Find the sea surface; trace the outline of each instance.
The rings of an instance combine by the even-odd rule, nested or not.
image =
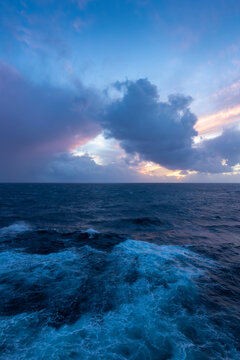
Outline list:
[[[89,360],[168,360],[240,359],[240,185],[234,184],[0,184],[0,360],[66,360],[70,359]]]

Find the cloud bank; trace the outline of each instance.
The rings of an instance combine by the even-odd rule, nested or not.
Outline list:
[[[77,82],[74,90],[61,89],[46,85],[36,85],[25,80],[17,71],[6,64],[0,64],[0,181],[62,181],[71,182],[80,181],[93,182],[150,181],[149,177],[137,173],[133,168],[128,168],[129,157],[137,155],[140,161],[152,161],[170,170],[181,170],[186,174],[190,171],[197,171],[201,173],[230,173],[233,167],[240,162],[240,132],[238,127],[226,128],[220,136],[210,140],[206,140],[195,146],[193,139],[198,134],[194,127],[198,118],[190,111],[191,97],[178,94],[169,95],[167,102],[160,100],[156,86],[152,84],[146,79],[141,79],[134,81],[117,82],[114,86],[122,94],[118,99],[108,99],[94,89],[88,88]],[[75,156],[71,155],[71,149],[84,144],[98,135],[103,130],[106,137],[113,138],[119,141],[121,146],[128,155],[125,159],[114,159],[110,165],[98,165],[89,155]]]
[[[111,164],[102,166],[97,164],[89,155],[78,156],[74,156],[68,153],[63,153],[53,158],[46,169],[42,175],[41,181],[54,182],[58,179],[61,179],[62,182],[79,182],[77,181],[86,182],[137,182],[146,180],[143,176],[132,169],[129,169],[124,161],[121,161],[115,164]]]

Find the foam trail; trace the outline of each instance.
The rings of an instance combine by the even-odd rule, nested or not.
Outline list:
[[[144,359],[149,360],[170,359],[175,360],[198,359],[219,360],[224,358],[237,359],[238,354],[229,336],[212,322],[206,309],[201,305],[195,281],[213,265],[200,256],[181,246],[160,246],[140,241],[128,240],[115,246],[110,253],[97,251],[89,246],[47,255],[33,255],[9,252],[0,253],[0,274],[5,281],[0,288],[1,294],[6,301],[5,314],[1,319],[0,325],[4,348],[1,359],[15,360],[40,359],[58,360],[63,359],[90,360],[135,360]],[[18,301],[16,304],[13,290],[18,286]],[[11,304],[11,316],[15,310],[15,315],[10,317],[6,316]],[[228,350],[224,347],[227,342]]]

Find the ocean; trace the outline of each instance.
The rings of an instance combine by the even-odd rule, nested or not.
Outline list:
[[[0,184],[0,360],[46,359],[63,360],[73,359],[86,360],[168,360],[240,359],[240,184]]]

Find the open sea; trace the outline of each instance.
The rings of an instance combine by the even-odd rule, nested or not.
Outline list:
[[[0,360],[71,360],[201,360],[240,359],[240,184],[0,184]]]

